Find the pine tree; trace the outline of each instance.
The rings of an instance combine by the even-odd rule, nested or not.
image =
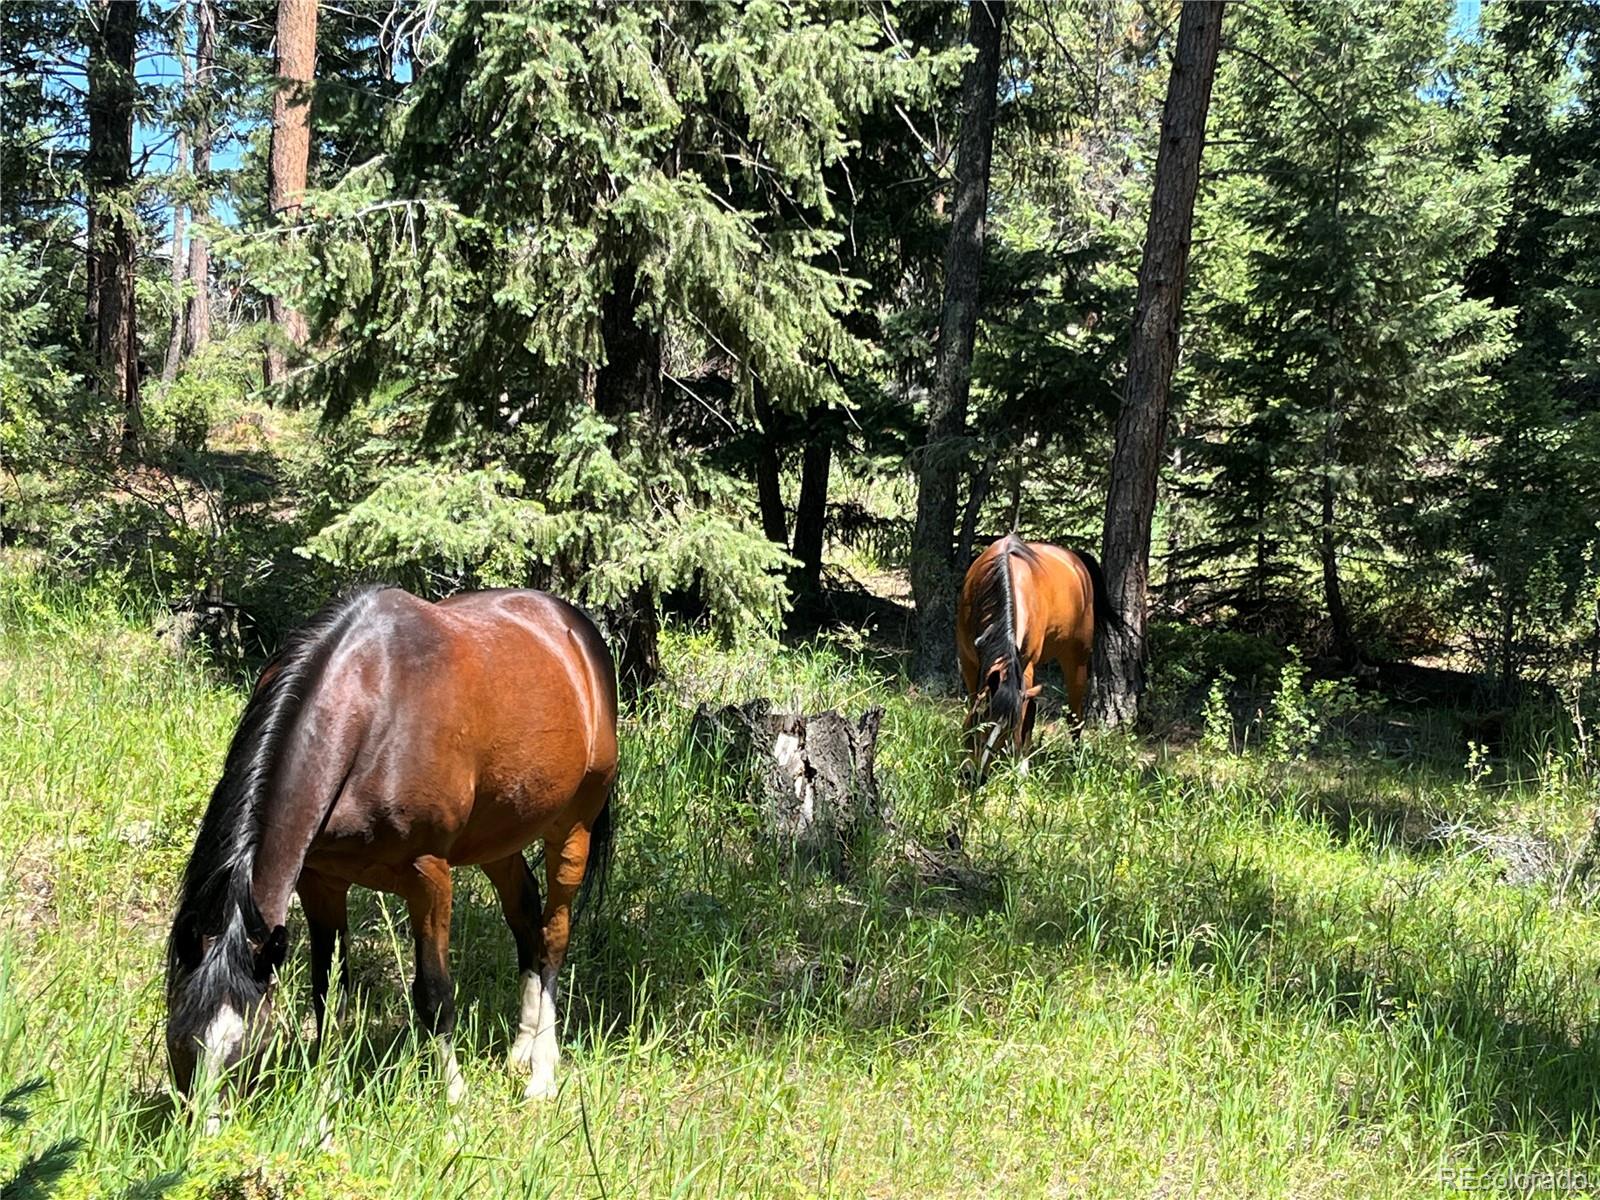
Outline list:
[[[730,421],[749,422],[757,380],[777,408],[847,407],[843,376],[864,361],[865,347],[841,322],[860,287],[829,262],[842,239],[826,172],[849,152],[851,127],[870,106],[930,87],[936,63],[887,39],[876,15],[795,4],[647,4],[601,7],[458,5],[439,12],[440,45],[402,113],[388,155],[307,202],[311,229],[299,253],[267,263],[330,348],[306,393],[327,396],[327,416],[370,415],[386,384],[399,388],[393,434],[413,439],[432,464],[376,479],[376,490],[312,545],[317,552],[392,569],[427,560],[440,546],[409,534],[398,557],[373,551],[373,525],[439,528],[422,509],[461,492],[450,480],[474,480],[484,504],[474,526],[507,532],[507,543],[476,578],[543,578],[604,607],[692,588],[721,621],[772,619],[781,602],[783,553],[748,523],[747,494],[704,456],[683,452],[683,432],[702,407],[687,376],[712,357],[731,364]]]
[[[1593,116],[1600,97],[1597,62],[1600,16],[1592,6],[1503,4],[1488,7],[1467,80],[1499,119],[1494,151],[1513,167],[1510,196],[1492,241],[1468,269],[1469,287],[1487,301],[1515,312],[1511,353],[1490,368],[1494,386],[1464,432],[1459,470],[1442,482],[1422,515],[1433,538],[1427,548],[1451,560],[1451,602],[1475,630],[1482,658],[1509,687],[1530,671],[1545,675],[1574,667],[1583,641],[1592,665],[1600,648],[1600,592],[1595,583],[1600,543],[1600,392],[1594,367],[1600,356],[1595,299],[1600,278],[1600,210],[1594,198],[1600,175],[1600,133]]]
[[[1505,349],[1506,315],[1464,293],[1459,267],[1479,251],[1504,204],[1505,170],[1483,146],[1471,148],[1470,117],[1450,102],[1445,76],[1449,6],[1432,0],[1408,0],[1401,4],[1288,4],[1278,9],[1241,9],[1230,47],[1238,50],[1223,88],[1229,153],[1222,161],[1216,250],[1243,271],[1243,279],[1207,304],[1196,356],[1197,388],[1217,400],[1200,407],[1217,414],[1191,443],[1210,480],[1221,540],[1190,548],[1191,558],[1244,552],[1259,590],[1272,575],[1298,574],[1300,560],[1315,562],[1333,652],[1349,660],[1361,652],[1344,582],[1351,555],[1379,556],[1391,521],[1463,424],[1465,408],[1486,384],[1484,370]]]
[[[1191,0],[1182,7],[1176,53],[1162,119],[1162,132],[1129,356],[1128,376],[1117,429],[1104,526],[1103,559],[1107,589],[1118,612],[1118,621],[1100,621],[1095,642],[1093,708],[1098,721],[1112,725],[1130,723],[1137,715],[1143,679],[1148,569],[1157,477],[1162,463],[1170,386],[1176,364],[1193,213],[1208,114],[1221,37],[1224,6],[1211,0]]]
[[[292,225],[297,218],[307,181],[312,145],[312,86],[315,74],[318,6],[317,0],[278,0],[276,27],[276,86],[273,94],[267,202],[273,218]],[[284,343],[294,349],[304,345],[306,338],[305,319],[277,294],[270,297],[271,316],[283,340],[269,343],[266,358],[266,380],[269,385],[281,381],[284,373]]]
[[[910,573],[917,609],[916,647],[912,670],[919,682],[944,683],[953,678],[956,596],[960,580],[953,554],[957,507],[957,484],[961,476],[974,343],[980,308],[980,290],[1000,61],[1007,5],[997,0],[981,0],[970,6],[968,42],[974,51],[963,83],[960,139],[956,160],[952,222],[948,238],[937,360],[929,397],[928,430],[919,465],[917,520],[912,539]]]
[[[94,358],[102,390],[121,410],[119,439],[124,457],[136,454],[142,434],[135,281],[138,230],[131,191],[134,114],[137,86],[134,75],[139,16],[137,0],[95,0],[89,14],[91,44],[87,73],[88,139],[85,166],[88,211],[87,234],[88,322],[93,332]]]
[[[208,235],[201,221],[210,217],[212,154],[219,106],[216,60],[217,14],[214,0],[195,0],[196,31],[192,99],[194,125],[192,135],[195,219],[189,242],[187,272],[188,283],[183,326],[184,354],[192,355],[209,341],[211,322],[210,295],[210,251]]]

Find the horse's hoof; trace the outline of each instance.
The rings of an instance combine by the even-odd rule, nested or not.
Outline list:
[[[507,1068],[514,1076],[526,1076],[531,1072],[534,1060],[535,1040],[531,1035],[517,1036],[510,1049],[507,1058]]]
[[[446,1089],[446,1100],[448,1105],[452,1107],[459,1105],[465,1095],[466,1088],[464,1079],[458,1075],[448,1081]]]
[[[466,1083],[451,1045],[448,1040],[441,1039],[436,1046],[439,1068],[445,1083],[445,1095],[448,1106],[455,1107],[463,1098],[466,1091]]]
[[[528,1101],[549,1101],[555,1099],[559,1091],[554,1069],[531,1074],[525,1089],[524,1098]]]

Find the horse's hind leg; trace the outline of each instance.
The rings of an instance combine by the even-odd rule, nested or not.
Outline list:
[[[441,858],[430,856],[417,859],[401,891],[407,903],[415,942],[416,972],[412,993],[415,1012],[423,1029],[434,1038],[448,1102],[455,1105],[466,1089],[451,1041],[455,1020],[453,987],[448,967],[448,953],[452,898],[452,885],[449,864]]]
[[[521,1003],[517,1033],[509,1052],[509,1067],[515,1074],[531,1074],[544,1001],[544,991],[538,967],[543,959],[543,937],[540,925],[541,912],[538,885],[521,852],[482,866],[499,895],[503,913],[515,939],[521,983]]]
[[[538,979],[538,1020],[534,1022],[528,1082],[525,1094],[528,1099],[552,1098],[556,1093],[556,1070],[559,1056],[556,1007],[559,975],[569,944],[571,928],[571,907],[587,867],[590,837],[587,825],[575,825],[558,837],[549,838],[546,845],[547,894],[542,933],[542,958]],[[529,1006],[525,998],[523,1012],[526,1023]]]
[[[349,985],[348,902],[349,883],[307,868],[302,872],[297,888],[310,933],[312,980],[312,999],[320,1048],[326,1028],[325,1010],[336,944],[342,954],[337,1017],[342,1023],[347,1008]]]

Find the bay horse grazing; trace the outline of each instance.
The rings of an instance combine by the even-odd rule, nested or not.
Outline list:
[[[285,925],[291,893],[298,891],[310,932],[313,1000],[320,1037],[335,943],[348,944],[347,895],[352,883],[397,894],[407,904],[415,946],[414,1008],[421,1026],[435,1038],[448,1099],[458,1100],[465,1085],[449,1041],[456,1017],[448,959],[453,867],[480,865],[493,883],[516,943],[522,985],[520,1017],[509,1066],[527,1077],[527,1098],[551,1096],[555,1091],[557,981],[569,941],[572,903],[590,865],[603,874],[611,836],[609,797],[617,769],[617,691],[612,660],[596,628],[579,609],[541,592],[508,590],[462,594],[433,605],[398,589],[369,589],[333,603],[298,632],[261,676],[235,733],[185,873],[167,951],[168,1049],[177,1084],[188,1092],[199,1060],[224,1070],[258,1047],[287,945]],[[547,892],[541,914],[539,888],[521,852],[537,838],[544,840]]]
[[[1010,533],[987,547],[967,570],[958,604],[956,641],[962,675],[970,703],[965,729],[973,732],[984,712],[994,726],[981,750],[973,736],[976,782],[982,783],[990,757],[1001,738],[1008,739],[1019,756],[1025,754],[1036,715],[1036,698],[1042,687],[1034,682],[1036,670],[1045,662],[1056,660],[1062,671],[1073,718],[1082,722],[1096,620],[1114,620],[1101,569],[1093,556],[1041,542],[1029,543]]]

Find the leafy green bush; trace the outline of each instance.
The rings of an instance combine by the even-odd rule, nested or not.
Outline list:
[[[198,451],[204,448],[211,431],[242,415],[248,397],[261,386],[259,337],[249,330],[239,330],[210,343],[185,362],[175,380],[146,390],[144,409],[147,438],[155,446],[169,446],[179,450]]]
[[[1180,666],[1195,683],[1226,675],[1248,689],[1260,687],[1280,672],[1288,657],[1283,649],[1262,638],[1248,634],[1181,623],[1164,621],[1152,623],[1150,633],[1151,662],[1175,674]]]
[[[1281,667],[1278,687],[1272,698],[1267,718],[1263,748],[1268,757],[1275,761],[1287,761],[1304,758],[1317,741],[1321,728],[1305,684],[1307,666],[1291,647],[1291,658]]]
[[[1229,754],[1235,749],[1234,726],[1233,714],[1228,702],[1228,693],[1233,681],[1224,672],[1213,679],[1202,711],[1202,727],[1201,746],[1203,750],[1216,754]]]

